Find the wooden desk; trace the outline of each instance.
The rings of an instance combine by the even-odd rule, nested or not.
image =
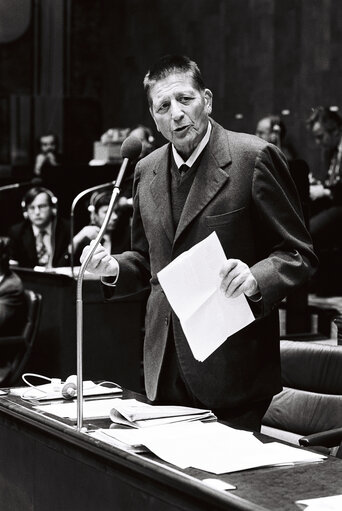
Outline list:
[[[83,288],[84,344],[84,379],[105,379],[113,381],[138,392],[142,390],[142,328],[145,311],[145,296],[135,295],[126,299],[119,299],[112,302],[105,302],[99,280],[84,280]],[[33,351],[25,371],[32,372],[64,379],[70,375],[76,373],[76,281],[69,276],[45,272],[40,272],[17,267],[16,272],[22,279],[26,288],[31,289],[41,294],[43,298],[40,325]]]
[[[1,511],[91,511],[95,509],[101,511],[172,511],[176,510],[199,511],[233,510],[248,511],[299,511],[294,500],[337,494],[342,492],[342,461],[331,457],[322,463],[251,470],[217,477],[238,486],[235,491],[220,492],[205,485],[200,480],[215,475],[194,469],[181,470],[160,461],[155,456],[131,454],[88,437],[86,434],[77,432],[68,421],[56,420],[43,415],[33,410],[30,404],[22,402],[18,397],[0,397],[0,493]]]

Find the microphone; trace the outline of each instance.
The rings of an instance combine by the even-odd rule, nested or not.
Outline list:
[[[77,280],[76,299],[76,327],[77,349],[77,431],[81,431],[83,423],[83,309],[82,292],[84,275],[87,267],[95,251],[103,236],[111,217],[117,197],[120,192],[120,186],[129,162],[138,158],[142,149],[141,141],[137,137],[129,136],[123,143],[121,147],[121,155],[123,159],[109,205],[103,223],[97,236],[93,244],[81,266]]]
[[[0,187],[0,191],[4,191],[21,188],[21,187],[32,186],[40,186],[42,183],[42,179],[37,177],[35,177],[29,181],[16,183],[11,184]]]

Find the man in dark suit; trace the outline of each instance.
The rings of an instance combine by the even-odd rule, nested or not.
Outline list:
[[[70,237],[69,223],[65,220],[57,217],[57,199],[50,190],[43,187],[33,187],[25,195],[22,202],[22,206],[25,220],[13,226],[9,230],[9,236],[11,240],[11,259],[17,262],[20,266],[30,268],[37,266],[52,267],[65,266],[69,264],[68,248]]]
[[[6,237],[0,237],[0,336],[11,335],[17,334],[21,329],[25,319],[26,309],[23,283],[18,275],[11,271],[9,267],[9,248],[10,240]],[[4,361],[5,356],[2,357]]]
[[[150,69],[144,81],[151,113],[157,128],[169,142],[140,161],[135,170],[132,250],[113,258],[99,245],[87,269],[103,276],[108,298],[115,293],[127,294],[149,283],[151,288],[146,310],[144,353],[144,371],[147,397],[153,402],[174,403],[212,408],[219,418],[236,427],[257,430],[273,395],[281,391],[278,320],[277,306],[290,291],[307,280],[316,264],[309,234],[304,224],[297,194],[283,155],[276,147],[254,136],[227,131],[209,117],[212,110],[212,92],[205,87],[197,64],[186,57],[165,56]],[[228,297],[246,296],[257,318],[254,322],[229,338],[202,363],[194,359],[178,319],[172,310],[158,281],[157,273],[179,255],[207,237],[214,230],[217,234],[227,258],[223,267],[218,269],[221,279],[221,291]],[[86,247],[81,258],[87,257]]]

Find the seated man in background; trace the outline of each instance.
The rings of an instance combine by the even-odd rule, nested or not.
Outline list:
[[[68,265],[68,247],[70,236],[70,232],[69,223],[63,219],[57,217],[57,199],[50,190],[43,187],[33,187],[25,195],[21,204],[25,220],[9,228],[9,236],[11,240],[10,249],[11,259],[17,262],[19,266],[30,268],[34,268],[35,266],[52,267],[63,266]]]
[[[47,134],[43,135],[39,138],[39,151],[35,159],[34,172],[36,176],[42,177],[42,179],[46,179],[49,173],[54,170],[61,165],[61,156],[59,152],[59,140],[57,135],[52,133]]]
[[[91,197],[88,209],[90,212],[90,224],[82,228],[73,238],[74,246],[74,260],[78,262],[84,247],[90,243],[90,241],[95,239],[99,232],[107,212],[111,197],[111,192],[95,192]],[[128,205],[120,205],[120,200],[115,206],[102,241],[102,245],[105,246],[109,253],[120,253],[130,248],[130,229],[131,207]]]
[[[293,149],[286,141],[286,127],[279,115],[268,115],[258,121],[255,134],[260,138],[277,146],[283,153],[286,157],[289,162],[295,158],[295,154]]]
[[[340,262],[336,260],[341,256],[335,252],[341,251],[342,245],[340,233],[342,226],[342,117],[336,112],[331,110],[327,107],[317,107],[306,122],[317,144],[321,147],[323,159],[326,163],[325,168],[321,169],[319,177],[310,176],[310,192],[311,206],[310,230],[316,252],[320,260],[320,270],[317,276],[319,282],[317,292],[324,294],[342,294],[342,280],[339,276],[341,272]],[[333,270],[334,264],[332,258],[334,254],[338,267],[337,276]],[[328,291],[326,280],[331,281],[332,287]],[[323,266],[329,269],[329,275],[325,272]]]
[[[286,157],[291,175],[296,185],[301,201],[304,216],[307,226],[309,221],[309,211],[310,207],[309,190],[309,168],[306,162],[302,159],[297,158],[294,150],[286,140],[286,134],[287,132],[285,124],[279,115],[269,115],[259,120],[256,129],[256,135],[262,139],[277,146],[283,153]]]
[[[0,336],[10,335],[14,335],[18,333],[24,322],[25,318],[25,300],[23,284],[19,276],[12,272],[9,267],[9,247],[10,241],[8,237],[0,237]]]

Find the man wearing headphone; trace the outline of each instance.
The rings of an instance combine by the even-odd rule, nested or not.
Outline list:
[[[123,202],[119,201],[113,211],[101,244],[106,247],[110,253],[119,253],[130,249],[130,228],[131,208],[125,197]],[[89,244],[91,240],[95,239],[105,218],[109,205],[111,197],[111,193],[107,191],[105,192],[94,192],[90,199],[88,209],[90,213],[90,224],[82,228],[73,238],[74,246],[75,262],[79,261],[80,256],[84,247]]]
[[[17,262],[19,266],[31,268],[38,266],[47,268],[68,265],[68,248],[70,233],[69,225],[67,221],[57,217],[57,199],[49,189],[41,187],[33,187],[25,195],[21,204],[23,211],[24,221],[11,227],[9,231],[9,235],[11,240],[11,259]]]

